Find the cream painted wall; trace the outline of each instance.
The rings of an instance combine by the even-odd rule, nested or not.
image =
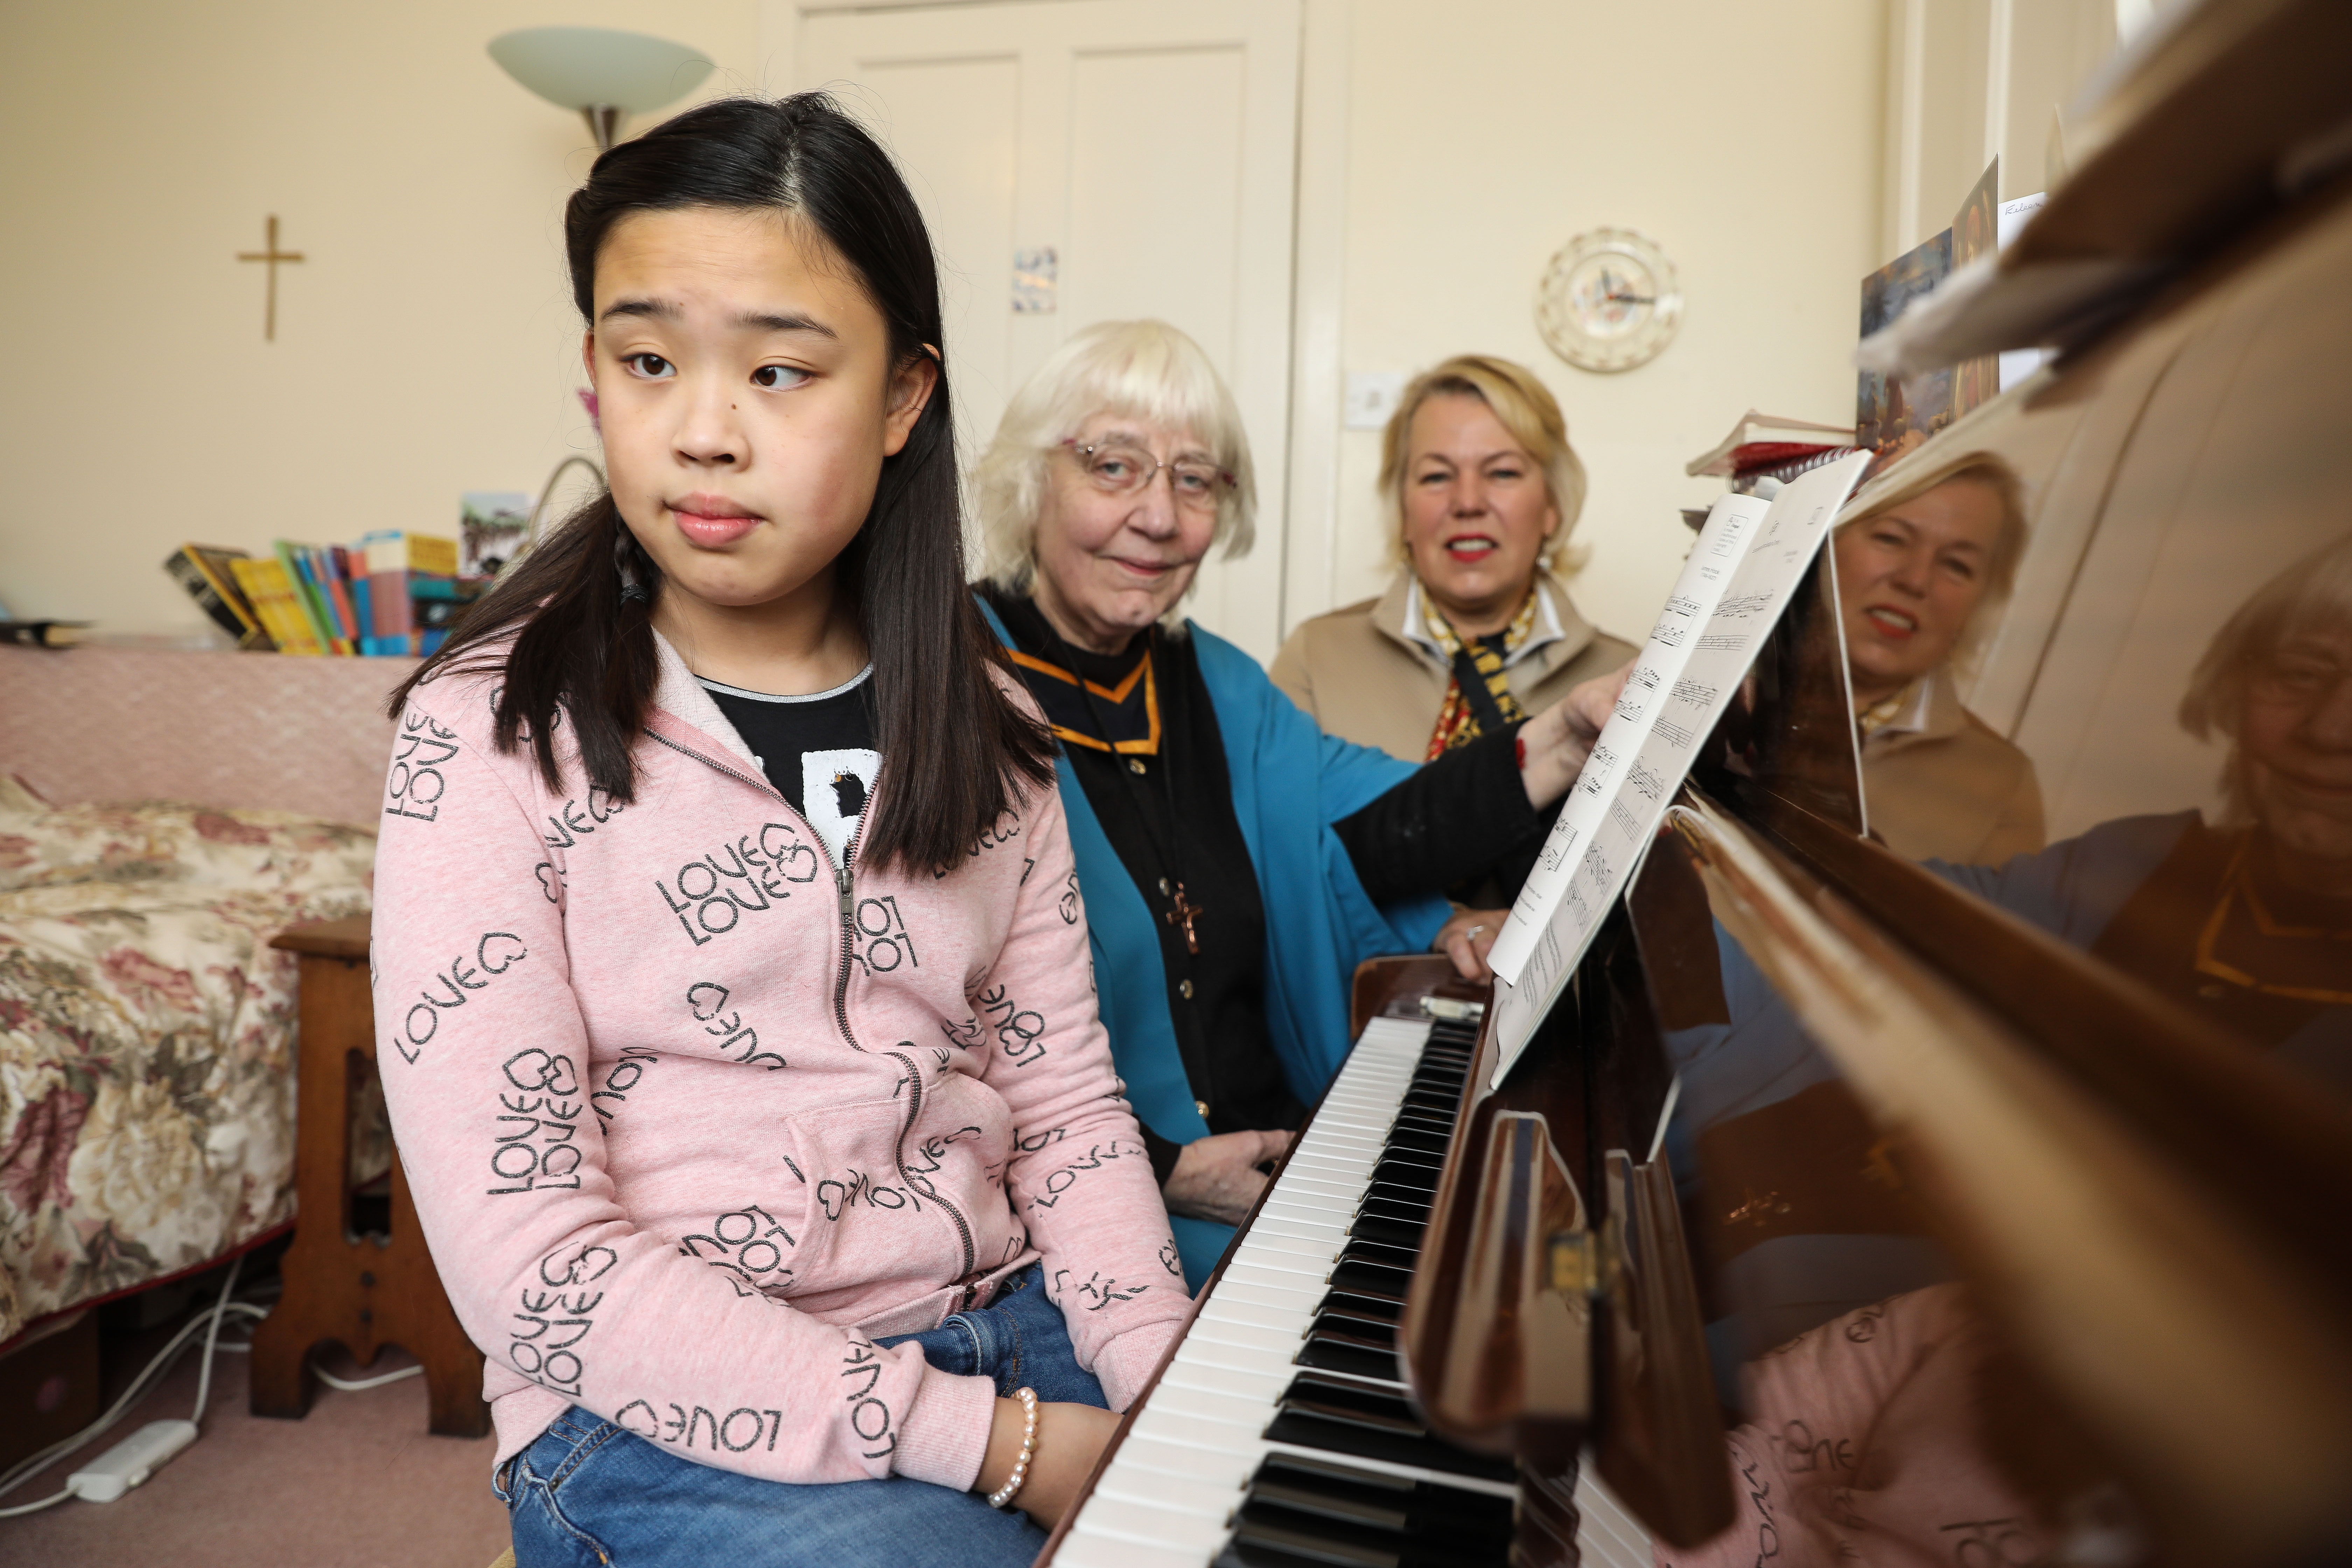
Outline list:
[[[696,98],[753,85],[757,26],[754,0],[414,0],[391,7],[267,0],[199,6],[162,0],[12,0],[0,14],[0,201],[9,233],[0,261],[12,370],[0,386],[0,597],[18,616],[80,616],[133,633],[200,629],[203,618],[159,565],[186,540],[263,549],[275,537],[347,542],[375,527],[454,531],[461,491],[536,489],[562,455],[593,447],[576,387],[578,321],[562,275],[561,205],[591,161],[586,127],[514,84],[484,53],[488,38],[512,27],[562,22],[632,27],[695,46],[719,65]],[[263,268],[232,259],[260,246],[269,212],[281,216],[281,244],[309,258],[280,271],[278,340],[262,342]]]
[[[201,628],[158,563],[184,540],[263,548],[275,536],[347,541],[373,527],[450,528],[464,489],[533,489],[562,454],[593,446],[575,401],[577,326],[562,276],[560,207],[590,161],[583,128],[504,78],[482,46],[506,28],[562,20],[637,28],[704,48],[721,67],[697,97],[781,80],[793,0],[425,1],[388,12],[271,0],[202,9],[153,0],[18,0],[0,15],[0,203],[16,242],[0,252],[18,373],[0,384],[0,595],[18,616],[86,616],[129,632]],[[1654,0],[1633,26],[1593,0],[1309,0],[1308,106],[1339,99],[1330,125],[1308,125],[1302,198],[1301,258],[1323,257],[1322,306],[1303,294],[1296,418],[1335,426],[1343,370],[1412,370],[1464,348],[1504,353],[1536,367],[1560,396],[1592,476],[1579,601],[1611,630],[1640,636],[1689,542],[1675,512],[1720,489],[1680,471],[1748,406],[1836,420],[1851,407],[1856,281],[1877,258],[1884,0]],[[1576,232],[1603,224],[1642,228],[1677,258],[1689,304],[1681,337],[1652,365],[1607,378],[1568,367],[1536,335],[1531,292],[1548,257]],[[1328,483],[1293,483],[1292,500],[1337,498],[1335,544],[1289,555],[1292,618],[1378,589],[1386,539],[1371,491],[1377,437],[1323,430]],[[278,342],[260,341],[261,268],[235,262],[274,210],[307,263],[282,271]],[[1322,309],[1335,342],[1313,353]]]
[[[1597,3],[1428,5],[1412,0],[1354,0],[1351,21],[1342,354],[1347,371],[1415,371],[1459,351],[1496,353],[1534,367],[1559,397],[1591,480],[1578,538],[1591,553],[1572,593],[1590,619],[1637,642],[1645,634],[1691,541],[1677,509],[1711,501],[1722,482],[1685,478],[1684,463],[1714,445],[1747,408],[1834,422],[1852,417],[1859,279],[1875,263],[1884,48],[1882,0],[1784,0],[1769,6],[1715,0],[1656,0],[1631,11]],[[1544,345],[1533,320],[1534,288],[1550,256],[1575,234],[1601,226],[1634,227],[1658,241],[1676,262],[1688,305],[1678,339],[1647,366],[1607,376],[1573,369]],[[1372,493],[1380,436],[1353,430],[1341,436],[1335,603],[1374,594],[1387,581],[1387,525]]]

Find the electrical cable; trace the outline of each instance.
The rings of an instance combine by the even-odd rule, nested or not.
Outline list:
[[[99,1419],[82,1430],[60,1439],[27,1457],[0,1474],[0,1496],[11,1491],[62,1458],[76,1451],[110,1429],[172,1365],[194,1334],[217,1321],[219,1314],[231,1313],[257,1320],[268,1316],[268,1309],[243,1301],[229,1301],[201,1311],[182,1327]]]
[[[321,1370],[314,1363],[310,1369],[321,1382],[333,1388],[348,1392],[356,1392],[367,1390],[422,1374],[425,1369],[420,1363],[384,1374],[353,1381],[341,1379]]]
[[[200,1428],[208,1402],[209,1388],[219,1330],[244,1259],[241,1253],[232,1263],[215,1309],[207,1333],[194,1409],[190,1419],[193,1424]]]
[[[205,1331],[205,1353],[192,1423],[200,1426],[208,1405],[214,1356],[219,1352],[251,1353],[251,1341],[222,1342],[219,1329],[231,1315],[257,1321],[269,1316],[270,1308],[249,1301],[230,1300],[244,1259],[234,1260],[216,1302],[184,1323],[98,1419],[80,1431],[61,1438],[0,1472],[0,1495],[5,1494],[106,1433],[173,1368],[198,1330]],[[425,1370],[421,1364],[363,1379],[345,1380],[320,1370],[313,1362],[309,1370],[329,1387],[346,1392],[365,1391],[419,1375]],[[77,1494],[71,1487],[36,1502],[0,1509],[0,1520],[35,1512],[68,1500]],[[264,1281],[253,1289],[257,1293],[268,1292],[272,1281]]]

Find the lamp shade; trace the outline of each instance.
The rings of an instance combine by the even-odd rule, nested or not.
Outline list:
[[[696,50],[664,39],[633,32],[584,26],[553,26],[516,30],[498,37],[488,47],[492,58],[523,87],[568,110],[608,107],[628,113],[646,112],[669,104],[701,84],[714,65]]]

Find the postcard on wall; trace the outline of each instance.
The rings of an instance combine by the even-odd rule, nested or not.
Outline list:
[[[1717,500],[1611,718],[1600,734],[1488,958],[1496,975],[1495,1027],[1499,1051],[1492,1083],[1498,1085],[1552,1005],[1642,859],[1670,803],[1804,574],[1871,458],[1860,451],[1801,475],[1769,502],[1729,494]]]
[[[1857,408],[1858,445],[1879,454],[1914,447],[1951,421],[1951,372],[1947,369],[1904,380],[1868,371],[1859,373]],[[1931,292],[1951,270],[1952,231],[1947,229],[1863,280],[1860,335],[1865,340],[1895,321],[1912,301]]]
[[[461,503],[460,534],[462,544],[458,573],[464,576],[494,576],[520,552],[528,536],[531,498],[520,492],[465,492]]]

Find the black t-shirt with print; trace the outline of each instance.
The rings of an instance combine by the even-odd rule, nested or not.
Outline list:
[[[754,692],[706,679],[700,682],[759,762],[769,781],[797,809],[827,847],[836,866],[842,863],[846,845],[863,815],[878,769],[870,665],[849,682],[826,691],[804,696],[779,696]]]

